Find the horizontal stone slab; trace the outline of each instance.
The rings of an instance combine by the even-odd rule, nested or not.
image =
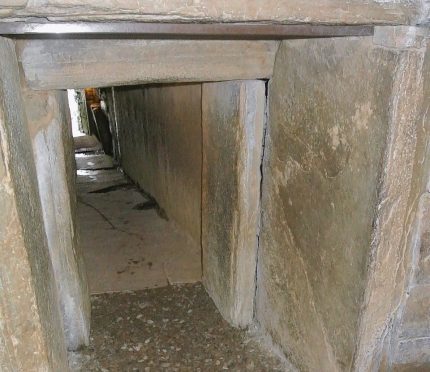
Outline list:
[[[425,11],[425,4],[421,1],[371,0],[364,2],[360,0],[327,0],[323,1],[301,0],[246,0],[231,0],[227,2],[223,0],[202,0],[196,1],[174,0],[166,1],[140,0],[122,0],[114,1],[96,0],[90,2],[86,0],[32,0],[25,9],[15,11],[10,17],[46,17],[51,20],[128,20],[172,22],[176,21],[203,22],[246,22],[315,23],[346,24],[413,24],[422,18]]]
[[[247,41],[237,40],[233,41],[201,40],[98,40],[17,40],[17,50],[19,59],[29,86],[34,89],[58,89],[114,86],[149,83],[166,83],[271,78],[275,56],[279,43],[275,41]]]

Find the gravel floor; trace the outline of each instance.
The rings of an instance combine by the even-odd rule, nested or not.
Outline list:
[[[73,371],[260,371],[281,371],[285,370],[279,359],[260,347],[258,343],[245,332],[231,327],[222,318],[201,284],[199,283],[138,291],[96,295],[92,297],[92,330],[90,346],[80,352],[70,353],[70,364]]]

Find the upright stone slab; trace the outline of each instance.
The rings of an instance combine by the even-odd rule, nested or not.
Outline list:
[[[299,40],[283,41],[277,56],[273,77],[269,87],[269,115],[262,189],[262,221],[258,265],[256,316],[261,326],[300,371],[339,371],[351,368],[358,337],[358,330],[362,301],[367,281],[367,264],[372,244],[372,235],[379,197],[378,193],[380,178],[383,171],[385,149],[389,130],[391,95],[398,56],[390,51],[374,47],[372,37],[360,38]]]
[[[43,221],[32,148],[20,92],[18,66],[13,43],[0,37],[0,229],[0,371],[67,371],[67,358],[63,330],[60,318],[59,304]]]
[[[203,260],[203,280],[207,290],[225,319],[234,325],[242,327],[247,325],[252,321],[255,289],[255,280],[260,189],[260,167],[262,151],[262,142],[265,111],[265,86],[263,81],[233,81],[217,83],[204,83],[202,89],[203,166],[202,179],[202,238]]]
[[[65,91],[32,91],[24,86],[23,97],[32,141],[44,221],[48,241],[48,245],[60,301],[63,324],[68,349],[75,350],[89,342],[90,319],[90,304],[89,293],[82,253],[79,246],[76,221],[76,211],[77,203],[75,185],[76,175],[73,140],[71,132],[70,114],[68,110],[67,95]]]
[[[430,223],[428,218],[430,205],[429,195],[430,165],[430,70],[429,29],[416,27],[400,27],[384,28],[376,28],[374,45],[390,50],[399,57],[394,74],[395,80],[391,97],[390,134],[387,141],[386,160],[380,188],[381,195],[374,237],[373,258],[370,267],[369,277],[361,326],[361,335],[356,364],[358,370],[377,369],[383,371],[396,368],[428,370],[430,366],[430,313],[428,308],[430,301],[430,272],[425,270],[425,263],[428,259],[427,237]]]
[[[125,173],[144,190],[154,197],[169,219],[173,221],[188,234],[196,245],[200,245],[201,223],[201,120],[201,86],[197,84],[178,84],[176,85],[167,85],[115,87],[113,91],[113,104],[116,120],[118,140],[121,156],[121,165]]]

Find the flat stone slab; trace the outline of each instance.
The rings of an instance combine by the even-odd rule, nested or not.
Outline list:
[[[74,137],[74,142],[75,152],[97,151],[98,151],[102,150],[102,146],[98,140],[95,136],[77,136],[79,137]]]
[[[90,154],[80,153],[75,155],[77,169],[82,170],[97,170],[113,168],[114,166],[113,160],[110,156],[102,154]]]

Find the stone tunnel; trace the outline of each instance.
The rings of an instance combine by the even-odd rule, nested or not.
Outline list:
[[[430,200],[429,193],[430,95],[429,4],[425,1],[357,1],[329,0],[316,5],[309,1],[240,1],[151,2],[17,1],[0,0],[0,357],[1,371],[213,371],[430,371]]]

